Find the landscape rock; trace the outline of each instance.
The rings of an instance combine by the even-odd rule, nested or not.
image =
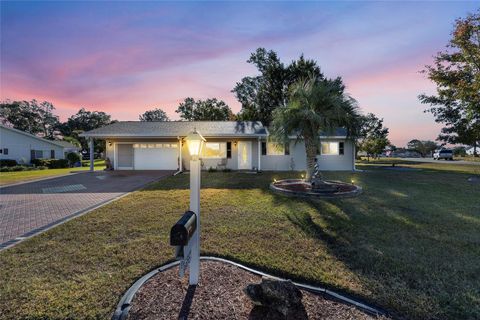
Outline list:
[[[266,278],[262,278],[262,282],[259,284],[250,284],[245,288],[245,292],[255,305],[250,315],[250,319],[307,319],[307,315],[302,302],[302,292],[290,281],[285,281]]]

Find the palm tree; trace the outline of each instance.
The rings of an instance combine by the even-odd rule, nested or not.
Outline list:
[[[325,133],[332,132],[338,127],[346,128],[349,135],[354,135],[358,126],[359,115],[356,101],[348,95],[343,92],[345,88],[340,77],[334,80],[328,79],[320,79],[312,77],[310,79],[299,81],[291,86],[289,102],[286,106],[277,108],[274,112],[271,130],[273,139],[279,143],[288,143],[291,136],[296,135],[296,142],[301,141],[305,142],[307,165],[307,173],[306,180],[310,182],[312,175],[318,150],[320,143],[320,133]]]

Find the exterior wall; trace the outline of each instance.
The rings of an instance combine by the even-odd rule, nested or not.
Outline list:
[[[252,167],[258,168],[258,152],[257,154],[258,146],[258,139],[232,138],[207,138],[207,142],[231,142],[231,158],[227,160],[226,168],[233,170],[238,170],[238,141],[250,141],[252,144]],[[202,161],[203,165],[202,169],[207,171],[210,167],[215,169],[222,159],[209,159],[203,158]],[[189,170],[190,157],[186,143],[184,143],[182,151],[183,169],[185,170]]]
[[[42,150],[44,154],[44,158],[50,158],[51,150],[55,150],[55,159],[64,159],[64,152],[63,147],[52,144],[46,140],[34,138],[2,127],[0,127],[0,147],[3,151],[0,155],[0,159],[12,159],[21,164],[28,164],[31,160],[31,150]],[[4,147],[8,149],[8,153],[6,156],[3,152]]]
[[[322,139],[322,142],[344,142],[344,155],[318,155],[317,157],[320,171],[332,171],[339,170],[337,171],[346,170],[354,170],[354,153],[354,144],[352,140],[336,139]]]
[[[275,171],[304,170],[306,169],[305,145],[303,141],[297,143],[293,140],[291,140],[289,145],[290,153],[289,155],[261,155],[261,169],[268,171],[270,170]]]
[[[306,160],[305,145],[303,141],[296,142],[291,139],[290,146],[290,155],[261,155],[261,166],[262,170],[282,171],[297,170],[307,170]],[[338,139],[322,139],[321,142],[344,142],[344,155],[318,155],[317,158],[320,170],[327,171],[332,171],[339,170],[337,171],[354,170],[354,144],[352,140]]]
[[[306,170],[306,163],[305,146],[303,140],[297,143],[293,140],[290,141],[290,155],[261,155],[261,170],[268,171],[275,171]],[[354,170],[354,144],[352,140],[336,139],[322,139],[322,142],[344,142],[344,155],[318,155],[318,161],[320,170],[327,171],[340,170],[338,171]],[[261,150],[258,146],[258,139],[212,138],[207,138],[207,142],[226,142],[230,141],[232,144],[232,151],[231,158],[227,159],[227,163],[226,167],[232,170],[238,170],[238,141],[251,141],[252,145],[252,168],[258,168],[258,155]],[[128,142],[133,143],[151,142],[179,143],[178,140],[166,139],[107,139],[106,144],[106,157],[110,159],[111,163],[115,168],[115,144],[118,143]],[[189,165],[190,157],[186,143],[182,144],[182,166],[183,170],[189,170]],[[202,159],[203,165],[202,169],[207,170],[211,167],[215,169],[222,159]]]

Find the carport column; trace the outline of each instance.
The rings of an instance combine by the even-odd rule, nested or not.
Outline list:
[[[262,145],[261,138],[258,138],[258,146],[257,150],[258,158],[258,171],[261,171],[261,154],[262,152],[261,147]]]
[[[90,171],[93,172],[94,170],[94,139],[92,138],[89,139],[90,155]]]
[[[183,171],[182,154],[182,138],[180,137],[178,138],[179,142],[179,171]]]

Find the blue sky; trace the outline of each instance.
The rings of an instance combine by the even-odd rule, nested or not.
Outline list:
[[[433,139],[439,134],[439,126],[435,124],[431,115],[422,113],[425,107],[418,102],[417,95],[423,92],[433,92],[434,86],[419,73],[437,51],[443,50],[449,39],[454,20],[478,9],[479,2],[454,2],[1,2],[1,98],[47,100],[53,102],[63,120],[81,107],[108,112],[118,120],[135,120],[146,110],[156,107],[166,110],[171,118],[176,118],[175,108],[184,97],[205,98],[216,97],[224,100],[237,112],[240,106],[230,91],[242,77],[256,74],[256,70],[246,62],[251,52],[260,47],[275,50],[286,64],[303,53],[308,58],[315,59],[329,77],[342,76],[351,95],[358,100],[363,112],[373,112],[384,119],[390,130],[392,142],[401,146],[412,138]]]

